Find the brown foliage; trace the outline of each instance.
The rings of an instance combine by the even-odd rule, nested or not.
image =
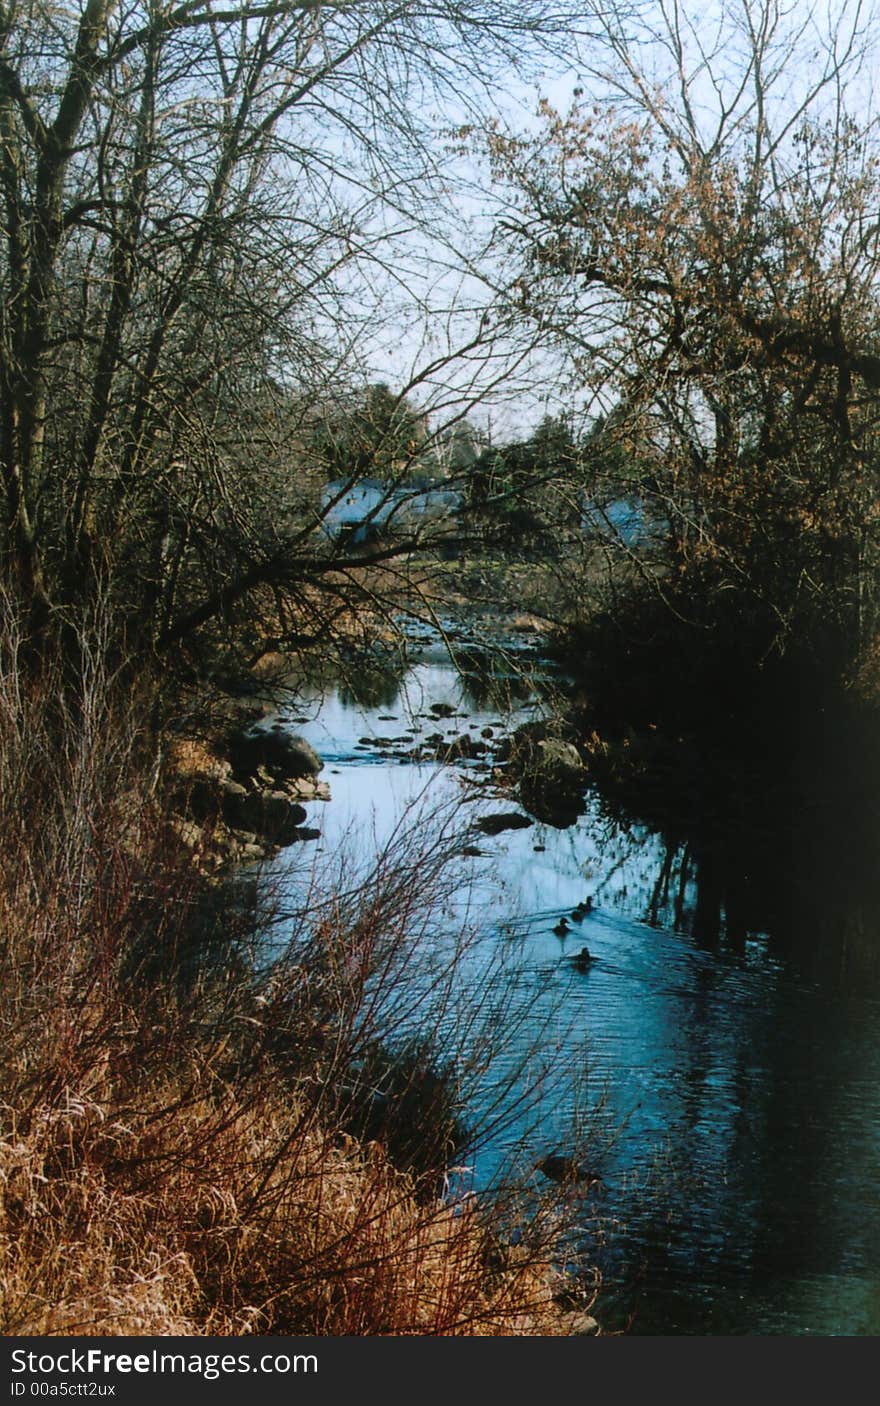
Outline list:
[[[559,1219],[552,1198],[539,1204],[516,1249],[505,1245],[499,1213],[470,1195],[443,1196],[420,1174],[395,1168],[385,1145],[360,1143],[344,1131],[345,1105],[337,1090],[358,1052],[358,1013],[366,999],[381,1007],[370,973],[391,974],[424,885],[424,867],[413,879],[389,863],[366,894],[323,904],[309,950],[260,980],[246,957],[254,919],[197,872],[162,818],[162,784],[136,764],[138,711],[108,675],[98,637],[80,632],[84,669],[73,695],[54,670],[26,679],[14,612],[7,608],[0,657],[0,844],[6,857],[0,876],[0,1332],[19,1334],[525,1334],[569,1331],[569,1320],[556,1306]],[[194,934],[207,911],[207,942],[198,947]]]

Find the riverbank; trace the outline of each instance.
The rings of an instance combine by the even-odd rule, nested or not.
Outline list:
[[[427,869],[398,862],[369,887],[327,897],[318,922],[312,904],[302,904],[271,964],[265,961],[265,923],[280,920],[270,894],[249,883],[216,882],[211,800],[300,827],[293,782],[308,782],[316,806],[320,780],[274,774],[273,754],[240,756],[250,734],[239,730],[229,775],[190,739],[157,770],[140,697],[120,688],[96,640],[83,634],[82,696],[73,701],[49,663],[37,677],[4,668],[0,714],[0,837],[5,859],[0,881],[3,1123],[0,1141],[0,1324],[5,1335],[384,1334],[544,1335],[594,1332],[589,1293],[577,1301],[570,1277],[561,1275],[559,1197],[527,1193],[529,1218],[513,1185],[502,1200],[438,1194],[449,1148],[432,1091],[439,1086],[430,1064],[415,1062],[405,1080],[409,1165],[396,1163],[392,1121],[377,1139],[364,1122],[365,1006],[416,926]],[[206,767],[216,790],[186,786],[186,805],[203,807],[201,854],[180,830],[183,765]],[[17,621],[7,618],[3,659],[18,658]]]
[[[449,887],[419,945],[431,965],[410,967],[409,1002],[447,967],[451,929],[462,919],[474,932],[458,993],[476,1008],[502,1010],[507,1043],[498,1078],[529,1056],[543,1071],[545,1098],[463,1160],[486,1186],[525,1142],[528,1167],[565,1145],[567,1117],[590,1110],[589,1167],[601,1179],[578,1207],[582,1241],[604,1275],[598,1315],[605,1326],[653,1333],[870,1332],[876,1219],[871,1212],[871,1140],[879,1115],[872,1082],[877,1062],[876,981],[857,951],[877,951],[860,889],[839,890],[820,856],[832,842],[822,811],[803,814],[803,856],[785,844],[767,852],[761,874],[775,874],[776,905],[786,900],[793,868],[811,866],[813,914],[791,945],[757,921],[740,944],[723,931],[710,936],[699,924],[699,871],[683,845],[617,808],[616,819],[603,792],[588,784],[585,811],[563,829],[530,814],[495,771],[505,735],[536,722],[526,697],[500,730],[498,710],[453,667],[441,639],[426,638],[406,670],[392,673],[382,688],[371,673],[360,690],[354,677],[313,689],[286,716],[323,756],[334,798],[316,821],[323,834],[312,851],[284,850],[272,867],[293,905],[344,840],[359,839],[362,866],[396,834],[411,833],[417,817],[451,805],[456,822],[442,831],[453,853]],[[427,737],[479,736],[490,725],[493,754],[442,762]],[[518,816],[516,828],[478,829],[478,818]],[[478,1108],[490,1101],[491,1080],[470,1090]],[[493,677],[507,688],[503,658],[509,642],[505,635]],[[825,1233],[814,1234],[816,1207],[821,1207]],[[594,960],[582,968],[576,960],[585,946]],[[754,815],[757,844],[767,817]],[[853,812],[845,834],[863,824]]]
[[[213,707],[211,728],[170,737],[165,749],[175,830],[205,873],[219,873],[236,864],[270,858],[285,846],[314,840],[318,834],[304,807],[330,800],[331,789],[319,755],[296,731],[297,709],[285,712],[284,699],[309,697],[347,677],[365,696],[393,689],[427,643],[436,643],[466,679],[470,698],[496,705],[494,714],[483,716],[480,731],[465,713],[437,700],[425,717],[430,727],[378,739],[379,754],[405,761],[474,762],[474,775],[492,772],[493,783],[515,797],[517,791],[541,813],[575,811],[586,780],[583,763],[572,743],[571,727],[551,715],[560,702],[552,671],[541,661],[547,621],[519,610],[506,617],[463,604],[454,597],[446,600],[444,615],[426,620],[402,616],[391,631],[374,620],[372,634],[351,633],[350,666],[337,662],[329,675],[319,651],[310,656],[261,655],[252,671],[228,682],[229,694]],[[543,694],[545,719],[511,738],[507,715],[525,698],[531,698],[537,686]]]
[[[877,1059],[876,984],[856,952],[876,953],[871,906],[861,888],[824,880],[823,857],[850,846],[856,871],[867,853],[850,844],[854,815],[834,839],[819,812],[805,813],[798,834],[813,881],[812,909],[788,950],[757,920],[740,943],[698,930],[699,873],[683,839],[646,826],[597,791],[598,745],[564,733],[566,682],[544,661],[540,635],[462,616],[415,628],[405,650],[356,651],[342,677],[318,670],[267,715],[258,695],[227,699],[212,749],[192,737],[157,780],[137,709],[100,690],[61,732],[50,677],[42,694],[4,693],[0,828],[8,862],[0,886],[6,948],[0,992],[6,1032],[2,1283],[6,1331],[246,1332],[566,1333],[594,1331],[592,1275],[560,1277],[561,1264],[600,1265],[604,1291],[594,1310],[605,1328],[644,1332],[871,1332],[877,1222],[870,1201]],[[315,839],[214,858],[209,822],[190,817],[201,853],[180,842],[181,777],[209,777],[211,804],[265,808],[271,793]],[[529,809],[521,784],[547,740],[573,746],[590,773],[577,778],[585,808],[559,825]],[[301,735],[324,764],[316,777],[282,779],[269,754],[232,757],[255,723],[260,737]],[[383,1299],[347,1282],[350,1265],[369,1254]],[[790,894],[791,855],[769,852],[763,871]],[[390,1013],[403,1031],[428,1030],[428,1043],[382,1044]],[[572,1185],[551,1183],[538,1169],[560,1163],[589,1173]],[[291,782],[330,787],[331,801],[293,793]],[[452,1149],[454,1199],[436,1195]],[[638,774],[639,748],[625,734],[615,742]],[[317,1257],[307,1262],[294,1230],[305,1224]],[[447,1219],[466,1195],[468,1235]],[[83,718],[92,719],[88,747],[71,745]],[[342,1228],[342,1244],[322,1237],[329,1214]],[[822,1242],[814,1236],[816,1206],[825,1208]],[[829,937],[814,950],[807,920]],[[111,1246],[100,1225],[124,1228]],[[87,1269],[77,1278],[71,1244]]]

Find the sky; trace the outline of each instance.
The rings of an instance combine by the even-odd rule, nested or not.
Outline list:
[[[434,129],[433,152],[438,168],[436,199],[422,210],[418,224],[386,206],[370,225],[382,255],[365,276],[351,272],[348,293],[364,314],[360,349],[364,378],[386,381],[432,412],[434,425],[463,415],[498,441],[526,434],[544,415],[572,409],[588,417],[610,406],[584,399],[567,379],[564,359],[546,345],[529,347],[530,329],[521,328],[515,340],[500,337],[467,354],[455,354],[472,339],[490,298],[488,284],[505,279],[503,265],[486,252],[504,195],[491,185],[478,131],[464,140],[450,140],[449,130],[473,117],[468,107],[482,105],[487,116],[512,132],[535,133],[539,128],[538,105],[543,97],[564,114],[577,92],[587,101],[621,99],[623,83],[635,88],[624,62],[609,49],[583,42],[561,57],[537,61],[526,77],[510,70],[488,95],[457,78],[442,109],[421,114]],[[645,101],[656,102],[662,92],[682,111],[680,75],[686,74],[689,98],[702,141],[732,140],[747,127],[756,110],[752,36],[769,20],[765,49],[766,109],[780,130],[806,99],[816,114],[833,114],[838,94],[834,84],[819,92],[817,80],[833,60],[850,68],[848,104],[863,122],[873,120],[874,35],[880,35],[872,0],[835,0],[815,5],[806,0],[645,0],[629,29],[629,52],[644,79]]]

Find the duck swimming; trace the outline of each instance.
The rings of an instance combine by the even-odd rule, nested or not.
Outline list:
[[[582,1162],[573,1157],[554,1153],[543,1158],[537,1164],[537,1170],[541,1171],[548,1179],[559,1182],[584,1183],[588,1185],[602,1185],[601,1180]]]
[[[596,960],[586,946],[583,946],[580,951],[571,958],[572,963],[578,971],[587,972]]]
[[[560,937],[564,937],[570,931],[570,926],[566,918],[563,917],[553,928],[554,934]]]

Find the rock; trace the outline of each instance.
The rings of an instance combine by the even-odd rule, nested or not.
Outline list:
[[[193,777],[185,787],[178,790],[175,796],[176,807],[183,813],[200,822],[214,821],[221,807],[220,788],[215,777],[205,775]]]
[[[307,812],[302,805],[289,799],[283,792],[272,792],[261,797],[262,803],[263,831],[274,842],[282,845],[292,841],[288,838],[307,818]]]
[[[220,790],[221,796],[233,798],[242,799],[248,795],[247,788],[242,784],[237,782],[230,778],[225,778],[220,785]]]
[[[282,846],[293,843],[302,837],[299,828],[307,818],[307,813],[304,807],[282,795],[273,793],[265,798],[264,809],[266,834],[273,842]]]
[[[430,705],[429,713],[438,718],[443,717],[451,717],[455,715],[456,711],[455,707],[449,703],[441,702],[437,702]]]
[[[263,860],[266,857],[265,848],[258,843],[248,843],[242,844],[238,854],[243,861],[250,862],[255,862]]]
[[[449,743],[439,749],[440,758],[447,761],[462,760],[468,760],[486,753],[486,744],[476,741],[468,734],[460,734],[452,739]]]
[[[228,827],[236,829],[243,829],[254,828],[245,824],[241,818],[242,808],[247,804],[250,794],[247,788],[240,783],[227,778],[215,792],[213,799],[213,812],[215,816],[219,811]]]
[[[548,723],[534,722],[522,726],[503,744],[499,754],[508,760],[510,770],[519,780],[519,797],[524,807],[538,819],[557,828],[565,828],[573,823],[584,810],[584,792],[588,779],[588,772],[576,747],[566,739],[550,735]]]
[[[262,766],[276,776],[293,779],[318,775],[324,764],[309,743],[297,734],[255,727],[234,733],[229,743],[229,756],[234,772],[239,776],[253,776]]]
[[[572,743],[558,739],[549,739],[539,742],[537,749],[537,766],[542,774],[556,781],[578,785],[585,785],[587,780],[587,772],[579,753]]]
[[[319,781],[314,777],[305,777],[289,780],[284,783],[286,793],[295,799],[308,801],[312,800],[329,801],[331,796],[329,783]]]
[[[307,819],[307,813],[304,807],[283,792],[277,791],[247,791],[241,787],[224,789],[222,796],[222,816],[227,825],[234,830],[251,832],[273,844],[284,845],[292,842],[290,837],[293,830]]]
[[[591,1172],[585,1163],[573,1157],[555,1153],[547,1156],[537,1163],[537,1169],[549,1179],[559,1182],[593,1185],[601,1185],[601,1179]]]
[[[533,820],[519,812],[503,812],[477,818],[476,826],[486,834],[492,836],[496,835],[504,831],[528,828],[534,824]]]
[[[185,847],[191,850],[197,850],[204,844],[205,838],[203,830],[191,821],[186,820],[173,815],[171,822],[172,827]]]
[[[267,650],[251,667],[251,673],[258,681],[274,683],[280,681],[290,670],[290,660],[282,653],[276,650]]]
[[[533,759],[539,742],[546,740],[549,735],[549,725],[544,721],[539,720],[523,724],[511,734],[502,738],[497,754],[499,761],[509,761],[515,770],[520,770],[529,766]]]
[[[215,753],[212,747],[204,741],[196,738],[172,738],[168,745],[166,759],[172,773],[182,781],[198,777],[211,777],[220,781],[231,774],[231,769],[228,763]]]

